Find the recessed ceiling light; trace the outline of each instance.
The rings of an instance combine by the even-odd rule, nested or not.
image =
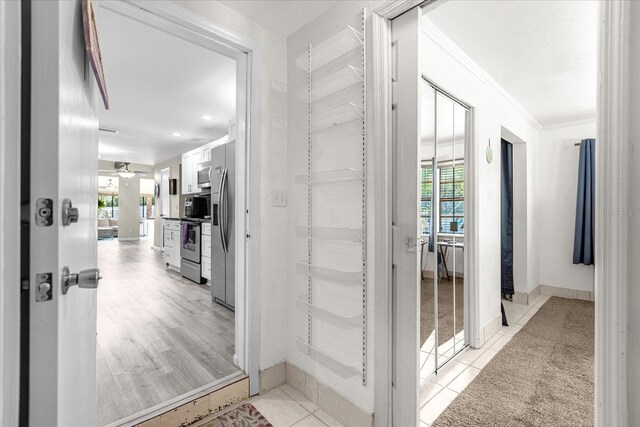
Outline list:
[[[173,132],[172,135],[176,137],[178,137],[182,136],[182,134],[178,132]]]
[[[201,118],[201,119],[209,121],[210,119],[211,121],[213,117],[209,115],[204,115],[200,116]]]

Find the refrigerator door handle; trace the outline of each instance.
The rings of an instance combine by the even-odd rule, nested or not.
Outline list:
[[[226,193],[227,173],[229,171],[225,168],[222,173],[219,194],[219,206],[220,226],[219,226],[222,244],[223,252],[228,253],[226,238],[226,225],[228,212],[227,207]]]

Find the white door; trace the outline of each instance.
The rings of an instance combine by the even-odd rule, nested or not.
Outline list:
[[[170,217],[170,197],[169,186],[170,172],[170,168],[161,169],[160,187],[161,211],[161,217]]]
[[[85,53],[81,7],[81,0],[31,1],[32,61],[31,115],[30,256],[30,273],[29,425],[35,427],[44,426],[84,427],[96,425],[96,290],[73,285],[65,295],[62,291],[63,268],[67,265],[71,273],[97,268],[97,144],[98,126],[95,101],[97,93],[92,72]],[[78,221],[67,226],[62,225],[62,199],[70,199],[80,215]],[[83,273],[79,278],[83,286],[95,286],[97,276]],[[46,218],[51,210],[52,218],[50,225],[37,225],[37,218]]]
[[[416,7],[392,21],[393,76],[393,178],[393,262],[394,266],[393,283],[394,296],[393,337],[393,426],[418,426],[419,394],[419,344],[420,258],[419,195],[420,159],[419,155],[420,137],[420,98],[421,92],[420,55],[420,25],[421,9]]]

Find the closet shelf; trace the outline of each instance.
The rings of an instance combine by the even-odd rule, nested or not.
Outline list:
[[[306,51],[297,57],[296,62],[297,66],[307,72],[311,72],[331,62],[355,48],[363,45],[364,41],[363,33],[359,32],[351,26],[347,26],[316,46],[312,46],[310,55],[311,59],[311,64],[309,64],[309,52]]]
[[[329,355],[304,341],[301,337],[296,337],[297,345],[298,349],[309,354],[313,358],[345,379],[355,376],[362,375],[362,373],[358,368],[363,363],[359,361],[352,363],[345,363]]]
[[[296,298],[297,302],[310,310],[310,312],[314,317],[322,319],[341,327],[362,327],[362,312],[357,313],[345,314],[337,313],[329,309],[320,307],[320,306],[309,303],[309,295],[306,294]]]
[[[311,101],[314,102],[321,99],[341,91],[357,84],[362,84],[364,80],[364,74],[363,70],[352,66],[347,66],[313,83],[313,88],[311,92]],[[306,86],[301,88],[297,92],[298,99],[308,101],[308,89]]]
[[[318,113],[316,113],[310,116],[310,125],[312,133],[323,131],[334,127],[343,125],[355,121],[364,119],[364,108],[356,104],[349,102],[343,104]]]
[[[362,271],[349,272],[312,265],[311,265],[304,261],[297,262],[297,273],[304,276],[347,286],[359,286],[363,285],[364,275]]]
[[[295,177],[297,183],[309,185],[321,185],[338,184],[361,181],[363,180],[363,174],[362,170],[351,168],[347,168],[343,169],[339,169],[330,171],[325,171],[308,174],[300,174]]]
[[[296,226],[296,236],[303,238],[351,242],[358,243],[362,243],[363,239],[363,230],[360,228],[344,228],[332,227]]]

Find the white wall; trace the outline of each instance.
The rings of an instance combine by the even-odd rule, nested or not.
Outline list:
[[[154,180],[156,184],[164,185],[160,183],[162,169],[170,168],[170,173],[169,178],[178,180],[177,188],[178,194],[174,195],[169,195],[170,200],[169,204],[170,210],[169,217],[174,218],[181,218],[183,210],[183,197],[181,193],[182,186],[181,185],[180,168],[182,159],[181,156],[176,156],[160,163],[154,166],[153,170]],[[155,217],[154,224],[154,246],[161,248],[163,244],[161,205],[161,199],[156,199]]]
[[[175,0],[176,3],[233,32],[252,40],[260,49],[260,74],[259,78],[261,111],[260,147],[261,193],[260,220],[261,253],[260,332],[260,370],[285,360],[286,356],[287,312],[287,289],[285,277],[286,265],[286,232],[287,210],[270,206],[270,194],[273,189],[287,189],[287,144],[286,121],[287,112],[286,93],[287,70],[286,65],[286,42],[284,38],[252,21],[239,13],[216,1]]]
[[[479,251],[478,255],[479,271],[478,283],[480,299],[479,304],[480,328],[495,320],[500,314],[501,255],[500,220],[501,205],[500,198],[500,142],[503,126],[525,142],[527,149],[527,182],[531,183],[527,196],[527,209],[529,218],[535,217],[535,190],[534,177],[537,169],[535,163],[538,138],[538,125],[510,99],[494,89],[498,85],[489,77],[440,31],[430,26],[423,27],[424,55],[423,73],[432,81],[473,107],[473,135],[472,144],[477,144],[477,198],[479,206]],[[527,286],[537,287],[537,239],[534,226],[530,220],[527,225]],[[493,149],[493,163],[487,164],[484,154],[489,138]]]
[[[373,268],[373,251],[374,231],[371,225],[368,231],[368,263],[367,286],[368,290],[367,313],[367,386],[363,386],[360,375],[344,379],[296,348],[296,335],[306,339],[307,314],[295,301],[295,297],[307,293],[306,279],[296,273],[296,261],[307,259],[306,240],[295,237],[294,225],[305,225],[307,220],[307,196],[306,187],[295,182],[294,175],[307,173],[307,103],[297,95],[298,89],[306,93],[308,74],[296,66],[296,58],[306,52],[309,43],[318,44],[348,25],[361,30],[361,10],[364,6],[370,13],[376,2],[341,2],[312,22],[287,38],[289,125],[288,148],[289,189],[288,256],[287,266],[289,289],[287,300],[290,326],[287,340],[288,360],[332,388],[366,412],[373,413],[373,291],[374,287]],[[361,212],[354,207],[360,207],[360,185],[330,186],[314,189],[314,225],[359,227]],[[362,166],[353,163],[361,160],[361,145],[356,144],[358,124],[349,125],[318,135],[314,143],[314,171]],[[330,341],[323,335],[332,333],[328,326],[314,320],[318,335],[314,334],[314,341],[320,348],[336,357],[355,362],[362,359],[360,328],[339,332]],[[361,256],[359,245],[334,245],[330,248],[314,243],[314,256],[329,267],[336,267],[341,262],[347,272]],[[337,288],[330,283],[314,281],[316,287],[323,286],[326,292],[318,292],[315,297],[319,299],[333,291],[334,301],[313,301],[338,310],[353,307],[355,302],[362,300],[359,286],[352,295],[346,290]],[[332,98],[313,104],[316,112],[341,103],[351,96],[357,97],[357,88],[348,89]],[[358,49],[335,61],[343,66],[361,61]],[[371,168],[373,161],[368,161],[369,195],[373,194],[371,183],[375,172]],[[373,205],[368,203],[368,224],[374,224]],[[325,76],[327,71],[317,70],[313,78]],[[334,71],[340,68],[334,63],[329,68]],[[361,269],[361,265],[352,269]]]
[[[592,119],[543,129],[540,134],[538,158],[539,171],[538,180],[539,193],[538,230],[540,247],[539,256],[540,261],[539,268],[540,284],[592,292],[594,291],[594,266],[573,265],[573,250],[580,147],[573,145],[586,138],[596,138],[596,120]]]
[[[118,191],[119,204],[118,217],[118,239],[135,240],[139,240],[140,200],[140,177],[137,175],[129,179],[119,178]]]
[[[628,404],[629,418],[628,425],[640,425],[640,367],[640,285],[640,261],[640,218],[636,215],[628,217],[628,285],[629,290],[627,311],[628,315],[627,336],[627,364]],[[628,25],[630,39],[629,46],[629,89],[630,106],[628,116],[630,123],[629,135],[628,182],[629,192],[627,210],[640,210],[640,192],[638,188],[640,181],[640,150],[638,146],[640,142],[640,122],[638,118],[640,114],[640,25]],[[636,2],[630,2],[630,15],[628,23],[635,23],[640,22],[640,4]],[[606,293],[606,281],[601,285]]]

